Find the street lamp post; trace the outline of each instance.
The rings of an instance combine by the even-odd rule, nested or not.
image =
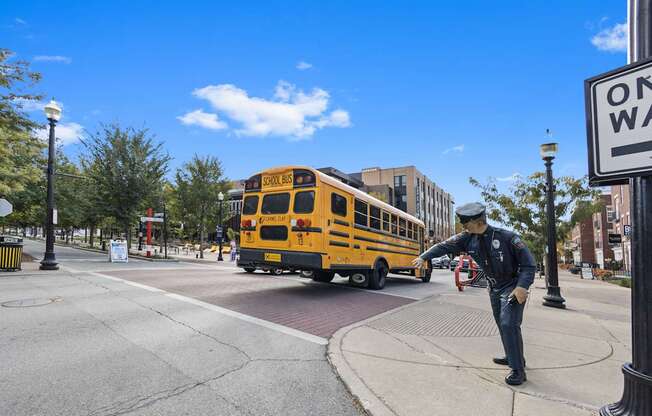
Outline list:
[[[48,154],[47,177],[47,201],[46,224],[46,250],[40,266],[40,270],[57,270],[59,269],[54,250],[54,175],[55,153],[55,126],[61,115],[61,109],[53,99],[45,106],[44,110],[49,123],[49,139]]]
[[[564,299],[561,295],[558,283],[557,257],[556,242],[556,227],[554,197],[555,192],[552,172],[552,166],[558,147],[557,143],[547,143],[540,146],[540,154],[545,162],[546,170],[546,187],[547,209],[547,251],[546,255],[547,261],[546,273],[547,293],[543,298],[543,305],[558,308],[565,308]]]
[[[222,242],[223,238],[222,236],[223,232],[222,221],[222,203],[224,198],[224,194],[220,191],[218,195],[219,205],[219,228],[221,231],[221,233],[218,233],[219,246],[218,251],[218,256],[217,261],[223,261],[222,252]]]

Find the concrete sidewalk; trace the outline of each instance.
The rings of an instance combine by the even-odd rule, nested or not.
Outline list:
[[[452,292],[418,302],[339,330],[331,340],[328,353],[330,360],[347,386],[371,415],[456,415],[473,416],[594,415],[602,405],[619,400],[623,385],[622,364],[631,360],[630,290],[605,282],[584,280],[560,270],[560,285],[567,304],[566,311],[541,306],[542,297],[546,292],[544,280],[536,279],[531,291],[531,299],[525,312],[523,327],[528,380],[524,385],[513,388],[503,382],[508,369],[493,364],[491,358],[501,354],[502,347],[491,312],[488,296],[485,289],[468,288],[462,293]]]

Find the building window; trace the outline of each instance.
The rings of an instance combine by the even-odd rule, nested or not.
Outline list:
[[[395,206],[403,211],[407,212],[407,175],[398,175],[394,177],[394,184]]]

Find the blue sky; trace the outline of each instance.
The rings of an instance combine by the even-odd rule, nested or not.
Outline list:
[[[316,167],[332,166],[349,173],[366,167],[414,165],[454,196],[458,204],[476,199],[479,193],[467,183],[469,175],[483,180],[490,176],[506,179],[517,173],[526,175],[544,167],[537,152],[549,127],[560,147],[555,173],[582,176],[587,170],[583,96],[583,80],[626,63],[621,25],[626,21],[626,1],[558,0],[515,1],[419,2],[166,2],[142,1],[80,2],[6,1],[0,9],[1,46],[10,49],[44,75],[37,90],[64,103],[64,116],[59,131],[71,156],[80,151],[74,139],[85,130],[94,131],[101,121],[150,128],[174,158],[172,172],[195,153],[217,155],[231,179],[243,178],[263,168],[284,164],[303,164]]]

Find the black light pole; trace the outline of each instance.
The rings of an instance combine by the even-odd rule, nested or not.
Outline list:
[[[167,250],[168,246],[167,241],[167,212],[165,202],[163,205],[163,229],[164,249],[164,258],[167,259]]]
[[[556,226],[554,196],[555,191],[552,170],[553,160],[557,152],[557,143],[547,143],[540,146],[541,156],[545,162],[546,170],[546,186],[547,208],[547,262],[546,273],[547,293],[543,298],[543,305],[558,308],[565,308],[564,299],[561,295],[558,283],[557,257],[556,242]]]
[[[223,232],[222,221],[222,203],[224,198],[224,194],[220,191],[218,195],[219,205],[219,228],[221,232],[218,235],[219,244],[217,261],[223,261],[222,252],[222,240],[223,240],[222,236]]]
[[[55,126],[61,115],[61,109],[53,99],[44,108],[46,116],[49,121],[49,139],[48,154],[47,177],[47,201],[46,224],[46,250],[40,266],[40,270],[57,270],[59,269],[54,250],[54,243],[55,239],[54,230],[54,183],[55,145]]]
[[[631,262],[632,348],[632,362],[623,364],[622,370],[624,377],[624,390],[620,401],[600,408],[600,416],[646,416],[652,414],[652,355],[649,350],[652,346],[652,305],[652,219],[652,176],[643,176],[628,179],[631,190],[630,202],[632,232],[630,237],[631,251]],[[632,63],[652,57],[652,0],[629,0],[629,61]]]

